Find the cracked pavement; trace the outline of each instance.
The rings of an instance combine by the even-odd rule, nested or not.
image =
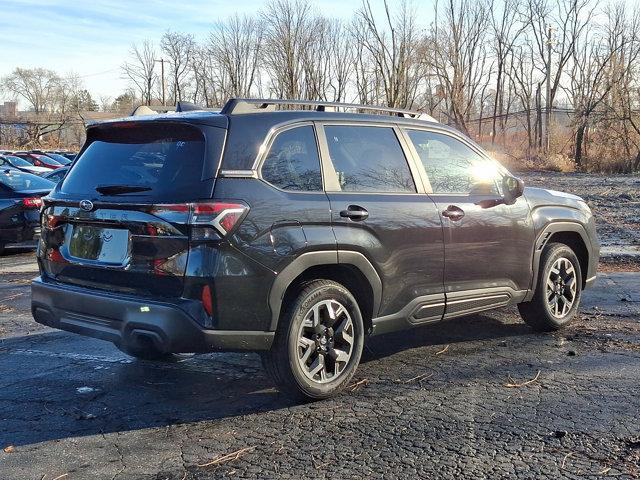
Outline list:
[[[640,478],[640,262],[634,250],[640,245],[638,177],[530,173],[524,176],[527,183],[584,194],[598,218],[604,247],[611,248],[595,287],[585,293],[580,316],[566,331],[550,334],[534,334],[519,318],[513,307],[369,339],[351,390],[335,399],[298,405],[277,392],[255,354],[213,354],[177,357],[173,363],[158,363],[132,360],[110,344],[46,328],[31,320],[28,282],[37,273],[32,253],[15,251],[0,258],[0,480],[140,479],[287,478],[347,479],[376,478]]]
[[[30,319],[28,280],[34,275],[31,253],[4,256],[0,262],[2,306],[0,310],[0,448],[0,467],[1,479],[68,479],[341,478],[505,478],[637,478],[640,473],[640,273],[603,274],[594,289],[585,293],[581,318],[562,333],[535,334],[519,320],[515,309],[504,309],[374,338],[368,342],[362,363],[354,379],[354,390],[329,401],[295,405],[275,390],[255,354],[213,354],[181,357],[170,363],[143,362],[129,358],[110,344],[38,326]],[[22,265],[15,274],[5,266],[12,263]],[[226,461],[200,467],[227,454]]]

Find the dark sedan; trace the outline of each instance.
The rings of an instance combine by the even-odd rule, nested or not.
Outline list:
[[[0,254],[6,246],[34,246],[40,232],[39,221],[39,210],[42,203],[41,197],[49,193],[55,185],[52,181],[29,173],[11,169],[0,170]]]

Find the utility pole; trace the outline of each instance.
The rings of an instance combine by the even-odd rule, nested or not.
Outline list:
[[[164,106],[166,105],[165,88],[165,77],[164,62],[165,62],[163,58],[159,59],[161,60],[155,60],[155,62],[157,62],[161,64],[161,78],[162,98],[162,105]]]
[[[551,64],[552,42],[552,29],[551,25],[548,25],[547,30],[547,52],[546,85],[546,99],[545,132],[545,142],[544,147],[546,153],[549,153],[550,147],[550,135],[551,113],[552,106],[551,97]]]

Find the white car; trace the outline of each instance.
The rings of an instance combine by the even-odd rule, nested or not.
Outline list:
[[[10,168],[23,171],[34,174],[38,175],[42,175],[46,173],[51,172],[51,169],[44,167],[35,166],[23,159],[17,156],[4,154],[5,155],[0,155],[0,168]]]

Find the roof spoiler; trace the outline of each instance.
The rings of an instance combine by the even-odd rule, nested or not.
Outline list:
[[[178,101],[175,106],[151,105],[139,105],[132,111],[131,116],[152,115],[166,113],[172,113],[174,112],[179,113],[193,111],[218,111],[218,109],[206,108],[190,102],[182,101]]]

